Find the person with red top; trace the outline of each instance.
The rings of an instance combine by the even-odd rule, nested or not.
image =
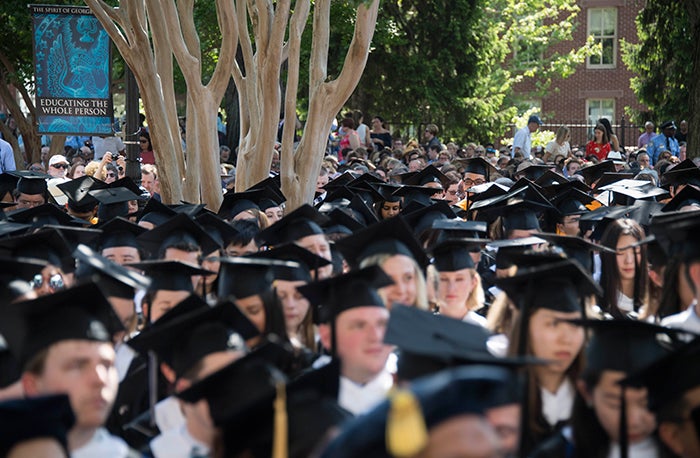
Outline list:
[[[602,124],[596,124],[594,131],[594,139],[588,142],[586,146],[586,156],[594,155],[601,161],[605,161],[610,150],[610,143],[606,129]]]
[[[151,141],[150,134],[144,130],[139,133],[139,139],[140,155],[142,164],[155,164],[155,155],[152,146]]]

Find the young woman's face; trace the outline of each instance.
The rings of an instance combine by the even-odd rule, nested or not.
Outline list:
[[[474,288],[474,269],[461,269],[461,270],[450,272],[439,272],[438,298],[441,304],[445,304],[449,308],[453,308],[464,307],[467,299]]]
[[[235,303],[243,314],[253,323],[260,333],[264,333],[266,322],[266,315],[264,305],[262,299],[259,295],[255,295],[236,300]]]
[[[581,319],[581,312],[560,312],[544,308],[540,308],[534,312],[530,318],[529,327],[529,334],[533,356],[538,358],[552,361],[545,369],[558,373],[564,374],[571,365],[582,349],[584,341],[584,329],[564,320]]]
[[[598,420],[612,442],[619,442],[620,400],[621,388],[617,383],[626,376],[623,372],[605,370],[602,374],[599,382],[592,391],[586,396],[592,405]],[[642,441],[651,435],[657,426],[654,415],[647,410],[647,388],[626,388],[625,393],[627,417],[628,440],[630,444]]]
[[[150,144],[149,140],[145,137],[140,137],[139,140],[139,144],[140,148],[142,151],[146,151],[149,149],[150,145]]]
[[[616,257],[619,275],[621,280],[626,281],[634,280],[637,265],[641,262],[641,247],[627,248],[632,244],[639,242],[633,235],[623,235],[619,237],[616,248],[617,252]]]
[[[386,219],[394,217],[398,215],[400,211],[400,202],[390,202],[386,201],[382,204],[381,211],[381,218]]]
[[[603,135],[603,131],[599,129],[595,129],[594,131],[595,141],[598,143],[602,143]]]
[[[281,207],[271,207],[267,209],[266,208],[265,213],[271,225],[275,222],[280,220],[283,216],[283,211]]]
[[[395,284],[386,287],[382,289],[390,307],[395,302],[411,306],[415,305],[417,297],[417,290],[416,285],[417,281],[415,267],[413,261],[408,257],[404,255],[394,255],[387,259],[381,266],[387,275],[391,277]]]
[[[302,281],[295,281],[277,280],[275,283],[275,288],[278,296],[282,304],[286,327],[289,333],[297,333],[309,310],[310,305],[308,301],[302,294],[298,292],[297,287],[305,283]]]

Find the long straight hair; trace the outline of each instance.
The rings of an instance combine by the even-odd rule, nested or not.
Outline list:
[[[600,305],[603,311],[618,319],[626,317],[619,308],[617,299],[618,293],[621,288],[621,279],[617,263],[617,253],[602,252],[600,256],[601,260],[601,286],[604,293],[600,300]],[[637,222],[628,218],[612,221],[605,230],[601,238],[601,244],[616,251],[619,238],[627,234],[640,242],[645,236],[644,230]],[[635,258],[635,272],[633,298],[634,307],[637,312],[648,300],[648,270],[646,244],[638,247],[641,253],[641,260],[637,263]]]

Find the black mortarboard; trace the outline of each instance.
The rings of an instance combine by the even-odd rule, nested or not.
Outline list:
[[[586,206],[591,204],[595,199],[591,196],[573,188],[567,190],[563,193],[558,195],[551,201],[561,215],[565,216],[572,215],[577,215],[587,213],[591,210]]]
[[[347,186],[343,185],[334,188],[328,192],[323,202],[327,204],[328,203],[334,203],[343,205],[347,205],[353,197],[357,194],[351,189]],[[319,211],[324,212],[320,208]]]
[[[129,346],[145,355],[150,351],[154,351],[162,362],[166,363],[174,370],[177,377],[181,377],[194,367],[198,361],[211,353],[232,350],[245,350],[245,341],[258,335],[259,331],[242,313],[233,303],[225,302],[210,308],[202,299],[192,295],[184,300],[199,302],[200,306],[191,311],[172,317],[165,315],[151,326],[129,341]],[[178,304],[167,313],[177,311],[181,304]]]
[[[474,239],[460,238],[462,239],[447,239],[441,242],[432,249],[433,259],[433,264],[439,272],[452,272],[464,269],[471,269],[475,267],[470,253],[475,247],[479,247],[484,244],[484,240]]]
[[[329,218],[320,213],[314,208],[308,204],[304,204],[261,232],[258,237],[271,245],[276,245],[293,242],[310,235],[324,234],[321,227],[329,222]]]
[[[99,225],[102,232],[99,243],[101,251],[107,248],[120,247],[128,247],[141,248],[136,238],[148,230],[121,217],[117,217]]]
[[[138,236],[138,240],[141,245],[154,256],[160,257],[165,249],[180,244],[188,244],[199,247],[203,254],[208,254],[213,252],[220,248],[216,240],[212,237],[196,222],[189,215],[182,213],[178,213],[167,221],[154,228],[149,231]]]
[[[515,276],[496,279],[496,285],[507,293],[510,298],[523,309],[524,306],[530,315],[537,309],[544,308],[562,312],[576,312],[582,310],[581,303],[583,297],[595,294],[602,295],[602,289],[577,262],[572,260],[562,260],[562,261],[532,268],[519,269]]]
[[[35,274],[40,273],[45,265],[40,261],[27,258],[19,258],[2,256],[0,259],[0,297],[4,301],[11,302],[21,295],[27,292],[30,287],[28,282],[32,279]]]
[[[134,268],[145,271],[146,275],[152,279],[151,284],[147,291],[169,290],[170,291],[183,291],[194,292],[191,276],[204,275],[211,275],[215,273],[204,269],[202,269],[198,266],[180,261],[167,260],[157,260],[153,261],[145,261],[137,263],[126,264],[125,266]]]
[[[227,247],[239,233],[239,232],[228,223],[221,218],[212,213],[206,212],[196,217],[196,222],[201,225],[204,230],[215,240],[220,247]]]
[[[7,214],[8,219],[17,223],[28,224],[36,228],[40,228],[46,225],[69,225],[73,223],[74,219],[59,207],[51,202],[34,207],[13,211]]]
[[[498,404],[504,390],[509,384],[513,372],[503,368],[484,366],[452,368],[430,376],[414,381],[409,388],[412,395],[400,392],[393,396],[401,396],[405,403],[413,404],[412,400],[406,400],[407,396],[419,404],[418,410],[424,420],[416,419],[413,428],[400,428],[406,434],[419,434],[422,429],[423,441],[416,437],[411,441],[416,447],[405,456],[418,455],[427,440],[428,430],[456,416],[472,414],[481,414],[485,410]],[[360,457],[387,458],[398,456],[394,451],[392,444],[399,443],[406,445],[403,436],[392,438],[392,434],[398,427],[390,427],[396,420],[391,421],[390,417],[396,417],[398,408],[392,408],[391,397],[366,414],[357,418],[347,424],[340,435],[331,442],[320,457],[325,458],[341,458]],[[401,413],[404,422],[413,420],[412,409],[404,407]],[[425,426],[416,431],[422,422]]]
[[[700,187],[700,170],[692,159],[687,159],[677,164],[671,169],[666,171],[661,177],[661,187],[666,188],[673,186],[688,184]]]
[[[239,359],[199,381],[187,389],[175,395],[179,398],[188,403],[194,403],[202,399],[206,399],[210,409],[210,415],[215,425],[220,426],[235,413],[242,410],[249,406],[274,397],[276,383],[286,383],[287,379],[279,368],[287,363],[292,357],[292,353],[285,347],[272,342],[267,343]]]
[[[409,208],[413,204],[419,204],[423,206],[430,206],[434,201],[430,198],[437,193],[442,193],[440,189],[428,187],[409,185],[404,185],[397,189],[394,193],[395,196],[403,196],[403,209]]]
[[[545,173],[535,180],[534,179],[534,183],[544,188],[545,187],[560,185],[568,182],[569,180],[565,177],[559,173],[552,171],[550,167]]]
[[[682,190],[675,195],[661,210],[661,212],[666,212],[677,211],[684,207],[691,207],[687,210],[700,210],[700,190],[692,186],[685,186]]]
[[[12,193],[16,188],[17,181],[19,180],[19,177],[13,174],[8,172],[3,172],[5,173],[0,174],[0,199],[4,197],[8,193],[12,194]]]
[[[109,302],[95,283],[89,283],[64,290],[29,301],[12,304],[6,307],[3,316],[2,333],[6,338],[13,353],[23,367],[39,352],[58,342],[65,340],[88,340],[104,342],[112,342],[112,336],[123,329],[120,321]]]
[[[39,175],[40,176],[30,175],[25,176],[21,176],[17,182],[16,189],[20,193],[31,195],[46,195],[47,189],[47,185],[46,178],[50,178],[49,176]]]
[[[695,211],[689,212],[677,212],[663,213],[653,217],[651,222],[650,231],[653,234],[670,257],[678,257],[687,262],[694,262],[700,259],[700,238],[696,236],[700,230],[700,212]]]
[[[612,160],[608,160],[597,163],[599,164],[590,165],[579,169],[576,173],[582,175],[586,184],[592,187],[594,183],[600,179],[605,172],[610,172],[615,173],[616,171],[615,166]]]
[[[106,188],[108,185],[102,181],[90,176],[86,175],[57,185],[57,186],[68,198],[68,206],[78,212],[83,213],[91,211],[99,203],[96,199],[88,193],[93,190]]]
[[[274,279],[293,281],[300,281],[309,282],[312,280],[311,271],[327,265],[332,262],[317,255],[296,244],[291,243],[289,244],[277,246],[270,250],[262,251],[246,256],[254,258],[271,259],[296,262],[299,266],[293,266],[283,265],[273,266],[273,271]]]
[[[686,392],[700,386],[700,339],[696,339],[638,371],[632,374],[620,383],[626,386],[642,386],[648,388],[648,402],[649,410],[656,413],[664,406],[674,401],[682,399]]]
[[[125,217],[129,215],[128,202],[139,199],[139,195],[135,193],[130,189],[126,187],[109,187],[104,189],[97,189],[89,191],[88,194],[94,198],[99,202],[98,215],[98,219],[102,221],[108,221],[116,217]]]
[[[536,210],[526,201],[516,201],[516,203],[504,206],[494,207],[488,210],[492,215],[497,214],[503,217],[503,225],[506,231],[515,230],[540,230],[540,226]]]
[[[448,317],[435,314],[412,307],[393,307],[391,312],[383,342],[399,347],[399,354],[397,374],[400,380],[412,380],[451,367],[470,364],[480,364],[510,366],[523,365],[526,361],[522,359],[497,357],[491,354],[488,349],[489,332],[483,327]]]
[[[543,186],[542,190],[542,194],[550,199],[554,199],[557,195],[561,194],[570,189],[575,189],[583,193],[588,194],[591,192],[591,188],[583,182],[577,179],[573,179],[569,180],[566,180],[559,184],[555,184],[547,186]]]
[[[232,219],[238,214],[246,210],[253,209],[261,210],[258,204],[262,199],[274,199],[279,198],[278,193],[266,187],[256,189],[240,192],[234,192],[230,191],[225,194],[223,201],[218,211],[218,215],[225,219]]]
[[[12,235],[16,233],[25,231],[32,227],[29,225],[16,223],[5,220],[0,217],[0,238],[4,237],[8,235]]]
[[[378,218],[376,214],[359,195],[355,195],[351,200],[348,208],[352,211],[355,218],[366,226],[368,226],[378,221]]]
[[[544,239],[534,236],[515,239],[507,239],[490,242],[488,246],[491,248],[497,248],[498,250],[496,254],[496,269],[505,269],[509,268],[515,264],[513,258],[515,256],[531,249],[533,245],[545,243]]]
[[[351,171],[346,171],[341,174],[329,181],[329,182],[323,189],[329,191],[336,188],[340,186],[345,186],[347,185],[359,176]]]
[[[573,323],[592,329],[593,333],[586,348],[586,370],[601,371],[607,370],[623,372],[629,374],[639,371],[672,351],[674,347],[678,348],[682,345],[677,337],[685,331],[656,325],[640,321],[639,320],[574,320]]]
[[[420,171],[408,178],[401,181],[406,185],[424,186],[429,183],[439,183],[444,190],[449,186],[449,178],[432,165],[428,165]]]
[[[315,315],[316,321],[321,323],[333,321],[341,313],[352,308],[369,306],[378,307],[386,307],[376,289],[393,284],[392,279],[378,266],[373,266],[358,270],[354,270],[346,274],[297,287],[297,290],[308,299],[311,305],[321,312]]]
[[[367,205],[370,206],[377,202],[384,200],[384,195],[377,190],[378,182],[362,181],[355,180],[356,184],[348,187]],[[361,176],[372,176],[368,174],[365,174]]]
[[[413,234],[410,228],[400,215],[377,223],[337,242],[337,246],[347,261],[354,268],[359,267],[363,260],[373,255],[384,254],[392,255],[401,254],[413,258],[421,266],[426,267],[429,261],[423,250]]]
[[[592,243],[580,237],[577,237],[546,233],[538,233],[537,236],[548,241],[549,243],[562,248],[568,258],[574,259],[588,272],[592,272],[593,264],[593,253],[596,251],[615,253],[615,250],[601,245]]]
[[[494,199],[503,196],[509,192],[510,189],[498,183],[490,182],[482,185],[478,185],[467,189],[467,201],[472,203],[489,199]]]
[[[532,164],[527,165],[524,161],[515,173],[515,177],[522,176],[526,178],[531,181],[535,181],[544,175],[551,167],[546,165]]]
[[[74,263],[71,253],[71,247],[62,235],[56,229],[44,229],[33,233],[8,238],[0,239],[0,250],[14,257],[32,258],[44,261],[57,267],[61,267],[64,272],[72,272],[74,269]]]
[[[157,227],[177,214],[177,212],[158,201],[157,199],[152,198],[147,201],[145,206],[138,217],[138,221],[150,222]]]
[[[299,263],[272,259],[263,259],[248,257],[220,257],[219,284],[218,297],[225,298],[232,296],[237,299],[241,299],[264,293],[271,290],[274,279],[273,268],[278,267],[294,268],[299,267]]]
[[[537,216],[537,212],[544,210],[549,210],[553,209],[552,204],[537,190],[537,186],[530,182],[522,182],[524,186],[519,185],[522,180],[513,186],[509,192],[503,196],[487,200],[477,202],[472,205],[471,209],[478,209],[487,215],[497,215],[503,217],[503,223],[506,230],[520,229],[525,230],[539,230],[539,222]]]
[[[596,190],[598,190],[605,186],[611,185],[623,180],[633,179],[634,175],[629,173],[609,172],[604,172],[601,177],[596,184]]]
[[[456,159],[452,162],[457,165],[464,165],[464,173],[472,173],[482,175],[484,176],[486,181],[491,181],[491,178],[497,173],[497,169],[488,161],[481,157],[474,157],[476,158]]]
[[[457,219],[451,219],[447,220],[437,220],[433,222],[432,229],[443,231],[443,232],[447,238],[481,238],[485,241],[488,231],[487,223],[480,221],[465,221]]]
[[[75,418],[68,395],[64,394],[8,400],[0,403],[0,423],[3,427],[0,431],[0,456],[8,456],[13,447],[22,442],[42,438],[52,438],[59,442],[67,452],[67,436],[75,422]]]
[[[406,211],[402,212],[402,216],[408,225],[413,228],[414,233],[418,238],[427,230],[431,229],[433,224],[435,221],[455,218],[455,213],[446,201],[439,201],[429,206],[420,208],[413,211]]]
[[[329,223],[323,227],[325,234],[334,233],[345,233],[349,235],[353,233],[353,231],[359,230],[368,226],[355,218],[354,213],[345,208],[336,207],[327,214],[330,219]]]
[[[597,187],[597,190],[608,191],[614,193],[614,201],[623,205],[632,204],[634,200],[656,200],[668,195],[667,191],[657,187],[652,183],[647,181],[630,179],[626,179],[601,187]]]
[[[85,245],[79,245],[72,254],[78,260],[75,275],[77,279],[85,279],[89,278],[96,282],[106,297],[115,297],[133,299],[136,289],[147,289],[151,283],[150,279],[135,271],[119,265],[100,255]]]
[[[390,202],[397,202],[401,200],[401,196],[394,194],[401,186],[396,184],[386,183],[378,183],[373,185],[382,196],[383,201]]]

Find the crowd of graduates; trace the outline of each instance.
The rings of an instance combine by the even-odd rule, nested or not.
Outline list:
[[[0,175],[0,422],[0,452],[3,456],[154,457],[700,457],[700,340],[693,340],[700,331],[700,170],[690,158],[668,166],[655,182],[625,174],[612,159],[591,163],[565,177],[557,163],[512,160],[500,170],[487,157],[431,154],[430,147],[397,157],[350,152],[341,163],[329,157],[321,173],[314,202],[288,210],[276,174],[243,192],[227,191],[218,210],[187,202],[168,206],[126,177],[106,183],[89,174],[48,188],[46,174],[17,170]]]

